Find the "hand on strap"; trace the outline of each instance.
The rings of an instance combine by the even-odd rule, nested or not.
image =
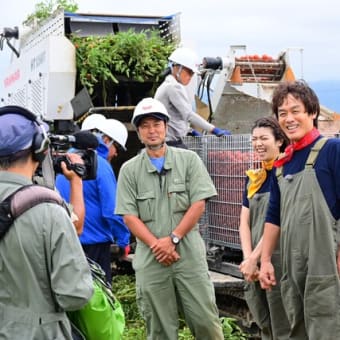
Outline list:
[[[215,127],[212,131],[213,134],[219,137],[224,136],[231,135],[231,132],[229,130],[225,130]]]

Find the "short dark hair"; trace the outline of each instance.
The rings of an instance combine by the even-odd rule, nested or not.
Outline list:
[[[296,99],[299,99],[304,105],[306,111],[309,115],[316,114],[313,124],[316,128],[318,125],[318,117],[320,113],[320,105],[319,100],[317,96],[310,86],[306,82],[302,80],[291,82],[284,82],[279,84],[276,88],[273,93],[272,100],[272,111],[278,119],[278,108],[282,105],[285,98],[290,94]]]
[[[29,149],[27,149],[21,150],[11,155],[5,156],[0,157],[0,170],[6,170],[13,166],[17,165],[18,164],[23,164],[28,160],[32,153],[32,151],[30,147]]]
[[[267,116],[269,117],[262,117],[258,119],[255,121],[251,130],[253,132],[254,129],[263,127],[266,128],[270,128],[274,137],[275,141],[282,141],[282,144],[280,148],[280,152],[283,152],[286,147],[290,142],[288,138],[283,131],[280,126],[276,118],[272,116]]]

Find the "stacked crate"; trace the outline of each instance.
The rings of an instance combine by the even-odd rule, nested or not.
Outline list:
[[[254,168],[259,166],[259,162],[255,158],[251,144],[251,134],[244,135],[234,135],[222,137],[211,136],[209,135],[201,137],[185,137],[185,144],[192,150],[198,153],[206,166],[218,192],[217,196],[209,200],[204,215],[200,221],[200,228],[203,236],[206,242],[209,246],[216,245],[229,247],[235,249],[240,249],[239,228],[239,220],[242,203],[242,199],[245,182],[245,171],[250,168]]]

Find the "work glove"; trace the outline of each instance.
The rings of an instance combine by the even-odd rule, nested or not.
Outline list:
[[[231,132],[229,130],[225,130],[215,127],[212,131],[213,134],[219,137],[224,136],[231,135]]]
[[[191,129],[188,133],[188,135],[196,137],[198,137],[202,136],[202,134],[196,130],[195,129]]]

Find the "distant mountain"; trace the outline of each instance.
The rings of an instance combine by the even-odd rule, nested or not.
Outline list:
[[[337,112],[335,113],[340,113],[340,80],[326,80],[322,81],[308,82],[310,86],[311,86],[318,96],[320,101],[320,104],[331,110]]]

